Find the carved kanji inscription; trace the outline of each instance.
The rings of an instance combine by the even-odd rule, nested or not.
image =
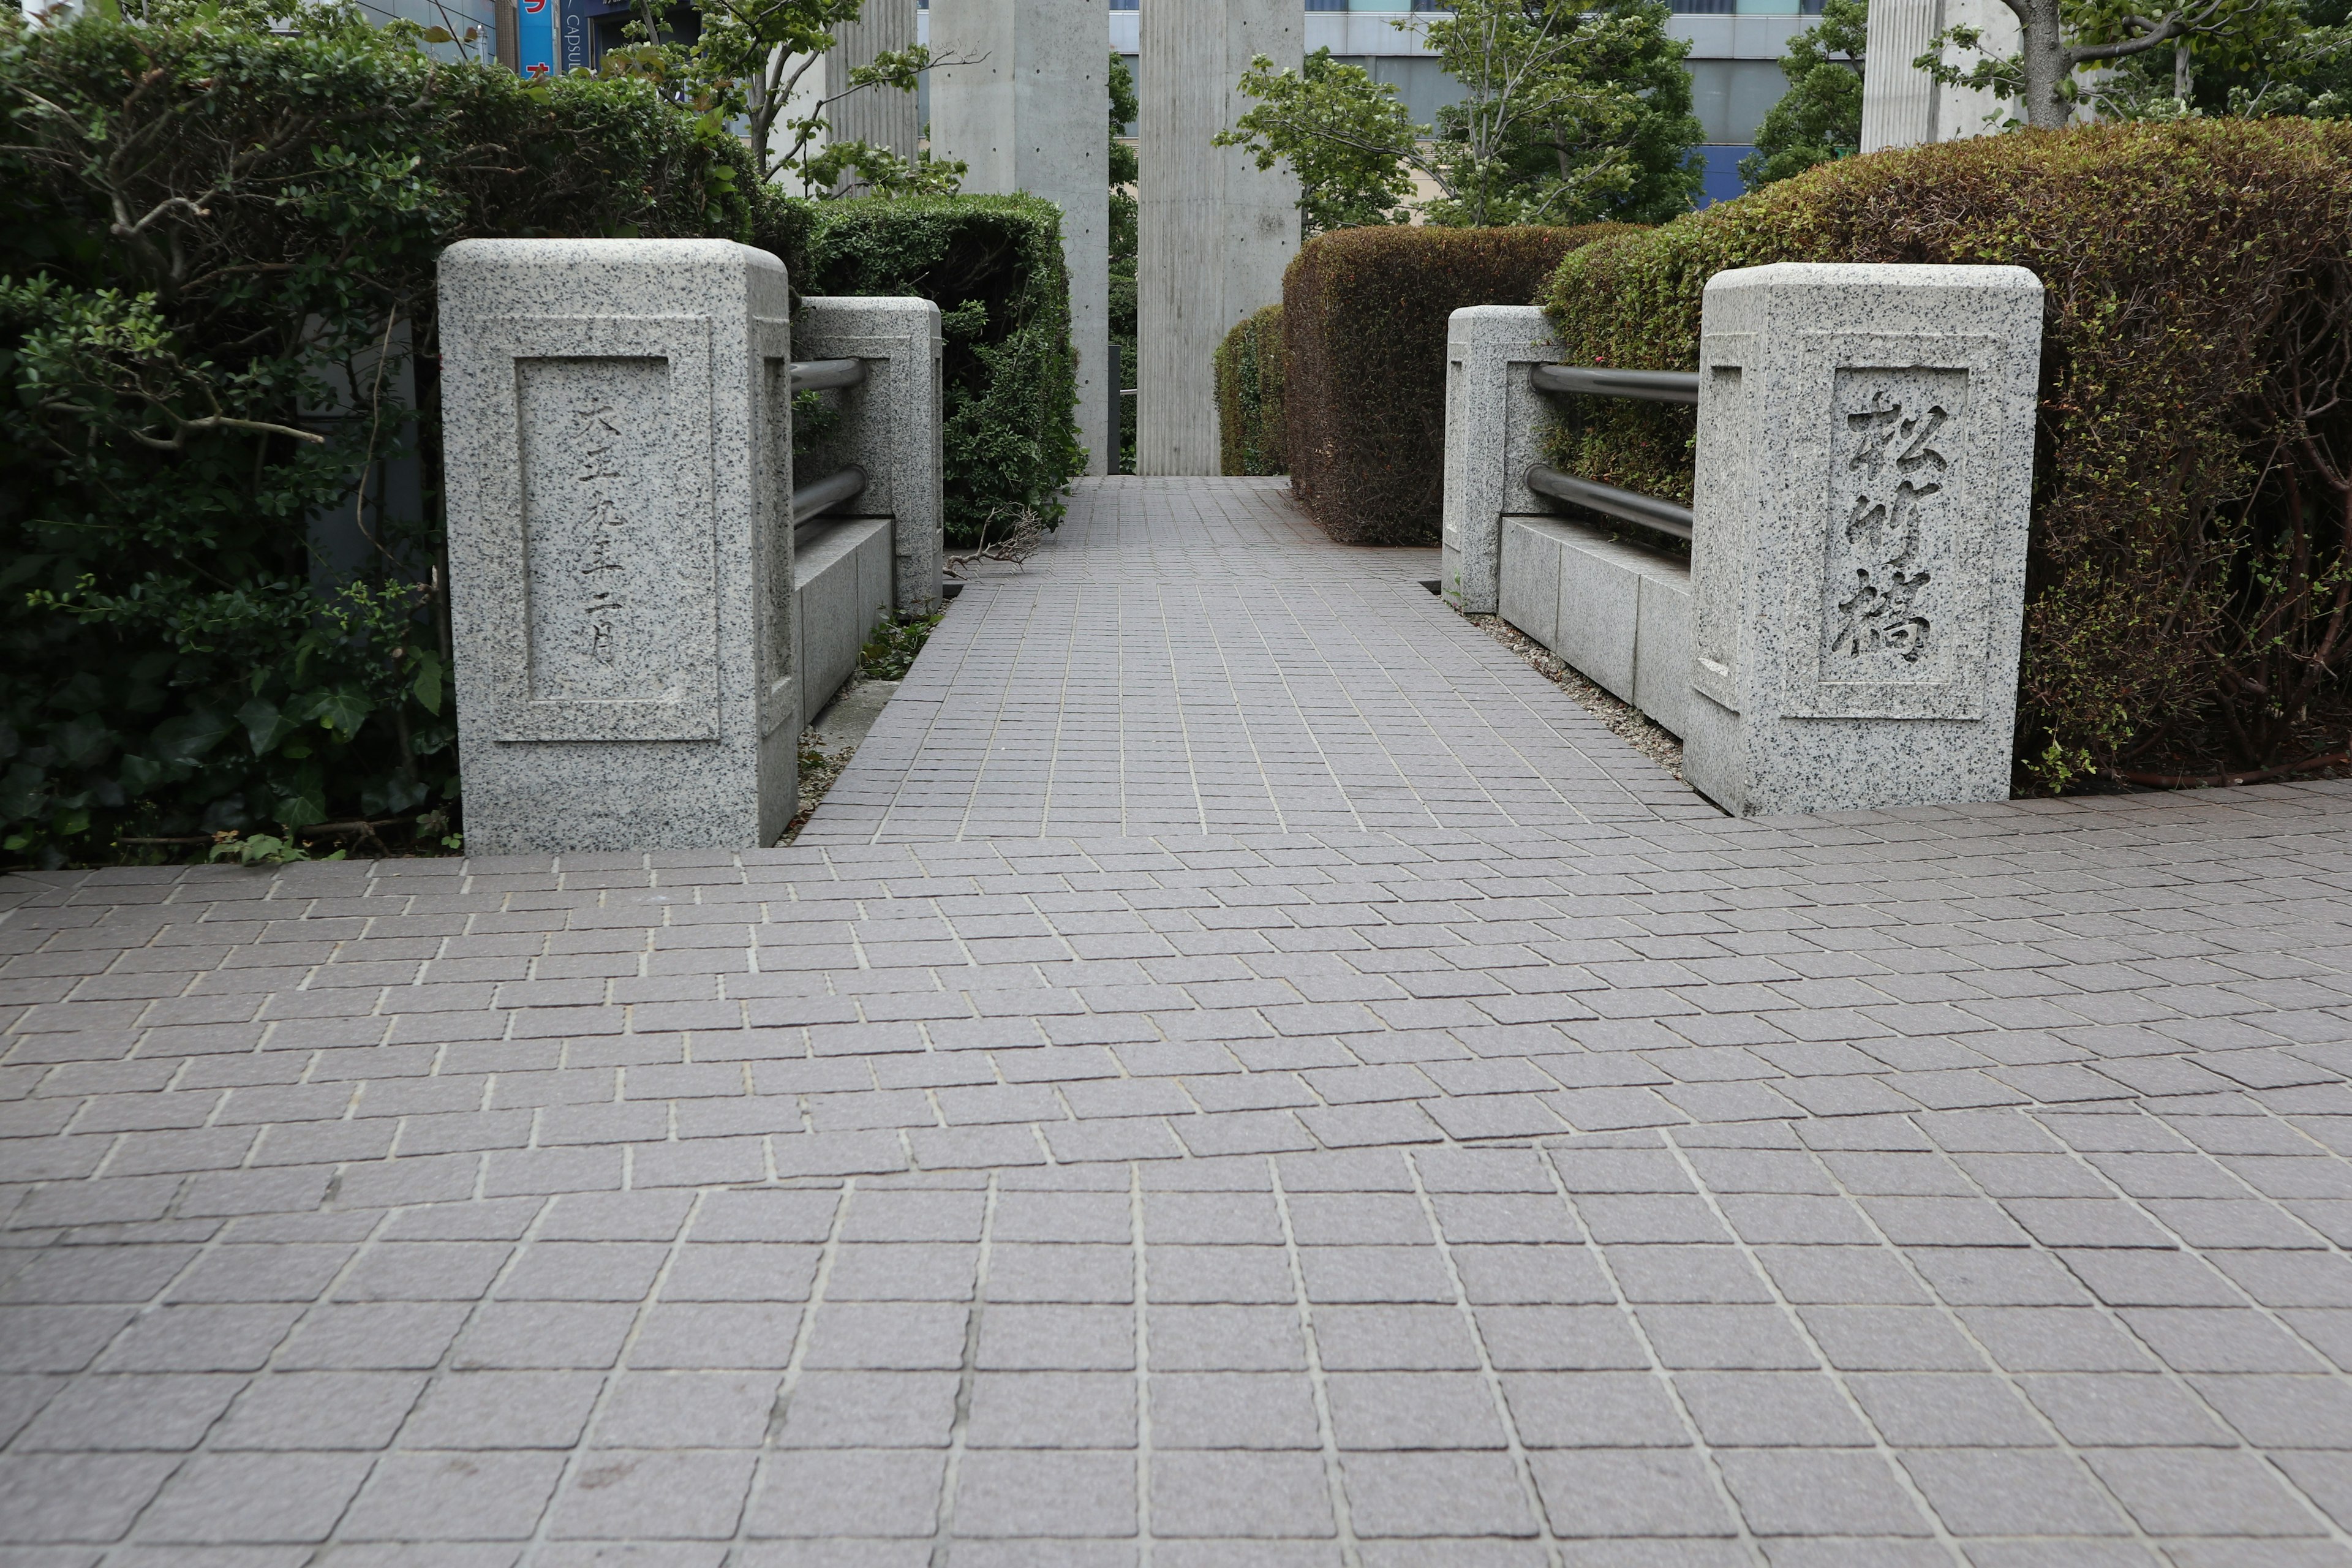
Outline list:
[[[1821,677],[1824,682],[1932,682],[1947,679],[1946,644],[1956,611],[1952,528],[1964,479],[1967,372],[1958,370],[1847,368],[1837,371],[1834,408]]]

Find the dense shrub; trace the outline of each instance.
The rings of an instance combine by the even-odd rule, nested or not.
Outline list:
[[[863,199],[811,205],[777,203],[781,233],[760,238],[785,258],[798,292],[819,295],[911,295],[933,300],[942,310],[946,529],[950,545],[973,545],[992,517],[999,533],[1018,508],[1033,508],[1050,527],[1063,515],[1062,488],[1085,471],[1086,454],[1075,425],[1076,382],[1058,207],[1027,195]]]
[[[2276,120],[2188,121],[2011,134],[1840,161],[1651,232],[1596,244],[1563,262],[1547,298],[1570,359],[1635,369],[1695,366],[1703,284],[1719,269],[1791,260],[2021,264],[2048,286],[2017,752],[2022,786],[2057,791],[2102,771],[2139,777],[2280,766],[2342,745],[2352,624],[2352,434],[2340,402],[2351,366],[2352,127]],[[1694,426],[1689,409],[1594,399],[1575,435],[1559,437],[1562,466],[1636,489],[1689,497]]]
[[[434,267],[449,242],[481,236],[716,236],[764,245],[832,289],[866,279],[950,294],[950,489],[969,516],[1016,494],[1045,503],[1074,467],[1052,437],[1054,408],[1067,425],[1067,347],[1058,335],[1059,261],[1049,209],[997,200],[966,219],[917,202],[891,221],[784,201],[755,183],[742,144],[635,80],[524,81],[493,66],[433,61],[394,33],[320,7],[295,36],[274,36],[209,16],[151,27],[97,16],[46,28],[0,16],[0,386],[12,400],[0,451],[0,858],[45,862],[201,852],[207,835],[366,819],[370,846],[436,842],[454,826],[457,783],[442,573]],[[973,256],[944,270],[922,256],[970,242]],[[862,241],[888,254],[861,271]]]
[[[1283,327],[1286,349],[1286,447],[1295,494],[1332,538],[1347,544],[1424,545],[1437,542],[1441,511],[1446,329],[1451,311],[1469,305],[1531,303],[1565,253],[1625,226],[1591,225],[1570,228],[1512,227],[1466,229],[1413,226],[1360,228],[1320,236],[1301,249],[1285,274]]]
[[[1234,326],[1214,353],[1222,474],[1264,476],[1287,472],[1284,443],[1285,361],[1281,304],[1262,308]]]

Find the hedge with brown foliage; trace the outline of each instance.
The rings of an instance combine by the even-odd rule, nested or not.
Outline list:
[[[1276,304],[1264,308],[1237,323],[1215,351],[1214,363],[1222,473],[1228,476],[1267,476],[1286,473],[1284,436],[1286,371],[1282,322],[1283,306]]]
[[[1304,247],[1285,273],[1283,323],[1287,355],[1286,442],[1294,494],[1333,539],[1348,544],[1430,545],[1438,540],[1441,510],[1446,328],[1451,311],[1471,305],[1530,303],[1567,253],[1602,236],[1633,231],[1628,226],[1599,224],[1572,227],[1449,228],[1421,226],[1366,227],[1325,234]]]
[[[2035,270],[2047,289],[2017,750],[2020,787],[2056,793],[2103,776],[2150,782],[2282,768],[2342,749],[2352,701],[2352,426],[2339,400],[2352,386],[2352,126],[2295,120],[2215,120],[2017,133],[1843,160],[1646,233],[1599,243],[1565,259],[1546,298],[1570,360],[1632,368],[1695,368],[1704,283],[1717,270],[1786,261],[2015,264]],[[1694,426],[1691,410],[1594,399],[1555,458],[1578,473],[1657,494],[1690,495]]]

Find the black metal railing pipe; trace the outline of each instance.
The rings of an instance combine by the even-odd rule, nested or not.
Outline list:
[[[1695,405],[1698,402],[1698,375],[1694,372],[1621,370],[1602,367],[1547,364],[1532,368],[1531,384],[1539,391],[1631,398],[1639,400]]]
[[[792,392],[852,386],[865,382],[867,374],[866,362],[859,358],[837,358],[823,360],[790,363],[790,387]]]
[[[1528,469],[1524,479],[1530,490],[1595,510],[1688,542],[1693,540],[1695,517],[1692,510],[1661,499],[1565,474],[1549,465],[1538,464]]]
[[[790,503],[792,520],[796,528],[806,524],[820,514],[859,495],[867,488],[868,475],[861,466],[850,465],[824,478],[796,488],[792,493]]]

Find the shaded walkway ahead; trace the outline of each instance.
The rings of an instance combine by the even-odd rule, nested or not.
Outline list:
[[[966,593],[803,843],[790,850],[16,876],[0,894],[0,1533],[8,1563],[1109,1565],[2122,1565],[2234,1568],[2352,1563],[2352,790],[2335,784],[1738,824],[1714,814],[1414,584],[1428,559],[1319,545],[1265,484],[1118,480],[1091,488],[1032,570]]]

